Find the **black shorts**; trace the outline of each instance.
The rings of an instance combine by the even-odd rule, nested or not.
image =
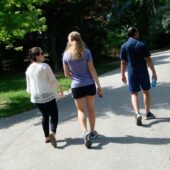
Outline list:
[[[96,93],[96,88],[95,84],[91,84],[91,85],[80,87],[70,89],[72,90],[72,94],[73,98],[78,99],[76,98],[81,98],[87,96],[94,96]]]

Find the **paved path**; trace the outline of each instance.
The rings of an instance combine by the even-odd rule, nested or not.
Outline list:
[[[135,125],[134,117],[129,94],[126,85],[123,85],[120,79],[120,70],[118,69],[103,75],[100,78],[101,83],[104,88],[105,94],[103,98],[96,97],[96,115],[97,113],[96,127],[97,131],[101,134],[100,138],[95,141],[94,142],[92,149],[86,149],[83,144],[82,136],[76,116],[76,110],[70,94],[58,101],[60,122],[58,128],[58,148],[54,149],[50,144],[45,144],[44,141],[41,125],[41,116],[37,109],[29,112],[5,119],[0,119],[0,170],[170,170],[170,51],[166,51],[161,53],[157,53],[153,55],[154,62],[158,76],[158,87],[151,89],[152,101],[152,111],[156,114],[157,118],[154,120],[144,120],[142,128]],[[140,99],[141,113],[144,114],[142,99],[140,94]]]

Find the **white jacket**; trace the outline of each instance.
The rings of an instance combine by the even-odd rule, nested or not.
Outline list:
[[[48,102],[57,97],[57,93],[56,93],[54,88],[57,86],[59,86],[59,82],[58,81],[55,77],[49,65],[45,63],[40,63],[34,62],[30,64],[31,65],[27,68],[26,72],[27,92],[31,94],[31,102],[34,103],[44,103]]]

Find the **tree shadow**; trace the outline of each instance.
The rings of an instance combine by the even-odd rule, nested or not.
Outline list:
[[[108,87],[104,89],[105,95],[103,98],[104,99],[97,98],[96,101],[96,112],[98,116],[105,114],[106,112],[110,112],[117,115],[131,116],[133,112],[133,109],[131,103],[130,95],[127,89],[129,87],[123,86],[118,88]],[[151,108],[156,109],[165,109],[169,110],[170,108],[170,96],[168,92],[170,91],[170,83],[159,83],[157,87],[150,90],[151,96]],[[142,97],[142,93],[139,93],[139,104],[141,109],[144,109],[143,99]]]
[[[145,127],[149,127],[148,128],[154,125],[161,123],[169,123],[170,121],[170,117],[165,117],[163,118],[156,118],[154,119],[150,122],[146,124],[146,123],[141,126]]]
[[[170,50],[166,51],[162,53],[162,52],[155,53],[151,55],[155,58],[153,58],[154,65],[157,65],[166,64],[170,63],[170,59],[169,61],[170,57]]]
[[[166,145],[170,143],[170,138],[154,138],[138,137],[129,135],[121,137],[110,137],[102,135],[101,134],[98,138],[92,141],[93,143],[91,148],[89,149],[93,149],[100,150],[104,148],[102,147],[111,143],[114,144],[136,144],[153,145]],[[65,139],[57,141],[57,148],[59,149],[63,149],[70,146],[75,145],[84,145],[84,141],[83,138],[65,138]]]
[[[117,88],[114,88],[111,86],[104,88],[105,96],[101,98],[100,99],[97,95],[96,98],[96,105],[95,103],[96,115],[98,117],[106,117],[108,112],[115,115],[120,116],[134,116],[133,109],[131,103],[130,96],[126,86],[122,86]],[[151,99],[152,101],[151,108],[156,109],[165,109],[169,110],[170,108],[170,96],[168,92],[170,91],[170,83],[161,83],[155,88],[151,89]],[[71,95],[69,94],[58,101],[59,115],[59,123],[62,123],[70,119],[77,117],[77,112],[75,106],[74,101]],[[41,113],[37,109],[24,113],[6,118],[1,118],[0,121],[0,129],[9,127],[20,122],[27,121],[34,118],[41,117]],[[139,94],[139,104],[141,109],[144,109],[142,97],[142,94]],[[42,122],[40,120],[34,125],[38,125]],[[166,118],[165,119],[165,120],[161,122],[166,122]],[[169,121],[168,117],[167,121]]]
[[[26,121],[27,122],[28,122],[36,118],[40,118],[38,122],[33,125],[37,125],[41,124],[41,114],[37,108],[35,108],[23,113],[14,115],[9,117],[0,118],[0,129],[4,129],[14,125],[15,124]],[[76,115],[76,111],[73,99],[72,99],[71,95],[67,95],[63,97],[56,103],[58,103],[59,113],[59,122],[62,122],[68,119],[74,118]],[[19,109],[20,109],[22,113],[22,105],[17,104],[20,103],[21,103],[28,100],[25,100],[28,98],[24,97],[14,97],[11,99],[17,102],[8,103],[8,108],[6,109],[14,109],[14,111],[17,106],[19,111]],[[63,101],[66,105],[63,107]],[[63,111],[65,112],[62,112],[61,108],[64,108]],[[7,111],[5,108],[5,110],[1,109],[3,111]],[[32,105],[30,105],[30,108],[32,108]],[[30,101],[29,102],[30,104]]]
[[[168,54],[160,55],[154,55],[154,60],[153,61],[154,65],[157,65],[166,64],[170,63],[169,57],[170,59],[170,53],[166,53]]]
[[[162,145],[169,144],[170,142],[170,138],[154,138],[138,137],[129,135],[121,137],[109,137],[102,135],[95,141],[99,144],[94,148],[99,149],[100,149],[104,148],[102,147],[111,143],[126,144],[139,144],[156,145]]]
[[[114,78],[120,76],[120,69],[116,69],[116,70],[110,72],[102,75],[101,78],[105,78],[105,77],[109,78],[109,81],[110,82],[103,82],[108,85],[104,88],[105,97],[100,98],[96,96],[95,108],[97,117],[104,117],[108,116],[108,112],[115,115],[120,116],[134,116],[133,109],[131,103],[130,96],[127,85],[119,85],[118,87],[114,87],[114,82]],[[170,97],[169,93],[170,89],[170,83],[164,82],[159,83],[158,81],[158,85],[157,87],[150,90],[151,96],[151,108],[156,109],[164,109],[169,110],[170,108]],[[77,117],[77,112],[75,106],[74,101],[71,95],[72,94],[69,94],[64,97],[63,97],[58,101],[59,115],[59,123],[62,123],[70,119]],[[42,116],[38,110],[39,109],[35,109],[21,114],[6,118],[1,118],[0,121],[0,129],[5,128],[7,128],[13,125],[24,121],[28,121],[35,118],[40,117]],[[139,93],[139,104],[141,109],[144,109],[142,97],[142,93]],[[158,56],[160,57],[154,57],[154,61],[158,60],[158,61],[162,60],[162,56]],[[164,122],[168,121],[169,123],[169,119],[167,116],[167,121],[165,117],[164,120],[159,120],[159,122]],[[42,121],[38,121],[38,122],[33,125],[39,125]],[[16,104],[16,105],[12,107],[23,107]],[[170,56],[165,56],[164,55],[163,60],[167,58]],[[26,99],[22,98],[20,99],[24,102]],[[152,125],[154,125],[154,123],[150,124],[148,127]],[[158,120],[157,119],[154,121],[158,123]],[[147,123],[146,126],[147,128]]]

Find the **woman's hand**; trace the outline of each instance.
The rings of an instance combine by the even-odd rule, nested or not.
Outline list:
[[[104,95],[103,89],[100,87],[98,88],[97,89],[97,93],[99,97],[103,97]]]
[[[64,96],[63,90],[61,93],[60,91],[60,96]]]
[[[60,94],[58,95],[63,96],[64,96],[64,93],[61,85],[59,85],[59,88]]]

